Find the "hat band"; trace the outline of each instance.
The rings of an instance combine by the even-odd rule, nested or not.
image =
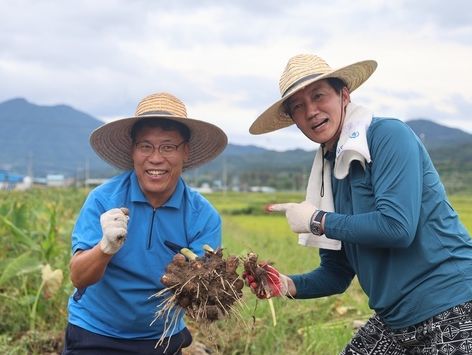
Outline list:
[[[312,74],[304,77],[296,81],[291,85],[283,92],[282,97],[283,98],[286,94],[288,92],[293,88],[303,82],[317,77],[324,74],[325,73],[318,73],[316,74]]]
[[[176,116],[170,112],[166,111],[157,110],[155,111],[147,111],[140,114],[137,116],[151,115],[152,113],[152,115],[156,114],[161,115],[167,115]]]

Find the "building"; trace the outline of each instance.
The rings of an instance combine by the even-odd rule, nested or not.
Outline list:
[[[31,177],[18,174],[14,173],[4,170],[0,170],[0,190],[23,190],[28,189],[32,187],[32,181]]]

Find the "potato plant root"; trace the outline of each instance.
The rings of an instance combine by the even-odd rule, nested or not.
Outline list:
[[[274,328],[277,324],[275,310],[271,296],[271,288],[269,284],[271,276],[269,271],[264,267],[270,263],[266,262],[258,262],[258,256],[255,252],[250,252],[243,261],[244,269],[243,276],[245,277],[250,276],[253,280],[253,282],[257,285],[253,291],[259,299],[267,299],[270,309],[272,317]]]
[[[258,262],[258,255],[253,252],[249,252],[243,262],[244,268],[244,274],[252,276],[257,286],[254,290],[254,292],[258,298],[270,298],[270,293],[269,278],[267,270],[260,265],[268,264],[265,262]]]
[[[180,313],[184,310],[188,316],[197,321],[209,323],[221,319],[230,314],[235,303],[242,298],[244,282],[237,273],[239,258],[231,255],[227,259],[223,258],[223,249],[218,249],[214,251],[206,249],[204,256],[190,260],[181,254],[176,254],[173,260],[167,267],[165,274],[161,277],[161,281],[165,288],[153,296],[164,297],[154,318],[166,317],[166,325],[162,339],[172,333]]]

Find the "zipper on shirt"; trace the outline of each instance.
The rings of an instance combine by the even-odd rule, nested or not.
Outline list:
[[[152,238],[153,228],[155,214],[157,210],[156,208],[153,208],[153,211],[151,221],[151,225],[148,238],[147,249],[149,250],[151,247]]]

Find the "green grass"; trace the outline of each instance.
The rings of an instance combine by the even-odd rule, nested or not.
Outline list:
[[[469,232],[469,235],[472,231],[472,196],[468,195],[453,195],[450,199],[451,203],[456,211],[458,212],[461,221]]]
[[[341,351],[354,333],[353,322],[366,320],[372,313],[368,306],[366,297],[355,279],[346,293],[321,299],[303,300],[274,299],[278,324],[275,328],[272,324],[271,315],[266,302],[257,300],[250,294],[246,294],[244,299],[247,306],[242,313],[242,317],[246,322],[254,316],[257,320],[254,327],[248,329],[237,325],[232,326],[229,322],[223,323],[220,341],[212,345],[224,353],[238,353],[256,354],[260,353],[283,354],[335,354]],[[297,245],[297,237],[289,228],[284,215],[263,213],[264,207],[267,203],[278,202],[299,201],[303,200],[303,194],[284,193],[272,194],[247,194],[213,194],[207,196],[219,211],[223,213],[223,226],[224,246],[228,253],[243,256],[249,251],[258,252],[260,259],[272,261],[276,267],[286,273],[298,273],[311,270],[319,264],[318,250]],[[460,214],[461,219],[468,229],[471,230],[472,218],[472,196],[453,196],[450,201]],[[239,215],[235,210],[251,211],[250,215]]]
[[[20,192],[0,192],[0,236],[2,244],[0,251],[0,354],[45,354],[58,348],[66,322],[67,300],[72,288],[68,274],[68,264],[70,256],[70,235],[75,219],[86,196],[86,190],[66,189],[51,189]],[[232,317],[208,326],[188,322],[196,341],[204,343],[216,353],[225,354],[336,354],[343,348],[354,332],[353,321],[368,319],[372,312],[367,305],[367,299],[355,280],[346,293],[325,298],[306,300],[273,299],[278,324],[273,326],[271,313],[267,301],[258,300],[245,288],[244,303]],[[276,202],[302,201],[303,193],[214,193],[206,196],[223,216],[223,245],[226,254],[244,256],[250,251],[256,252],[261,260],[269,260],[284,273],[298,273],[311,270],[319,264],[318,249],[299,247],[296,235],[291,232],[282,214],[268,214],[263,211],[266,204]],[[64,271],[64,280],[60,289],[52,298],[46,299],[42,293],[40,267],[45,264]],[[450,198],[467,230],[472,231],[472,195],[456,195]]]
[[[220,339],[214,346],[222,353],[251,354],[269,353],[274,354],[333,354],[339,352],[353,335],[353,320],[366,320],[371,314],[364,295],[355,281],[346,294],[326,298],[307,300],[294,300],[277,298],[273,300],[276,312],[277,326],[273,325],[272,318],[267,302],[258,300],[246,290],[244,301],[245,305],[235,325],[228,321],[219,326],[223,328]],[[297,273],[311,270],[319,265],[318,249],[299,246],[297,242],[297,235],[290,230],[283,214],[266,214],[263,210],[267,203],[276,202],[299,201],[303,198],[303,194],[279,194],[275,195],[253,194],[240,194],[236,196],[211,195],[207,196],[218,210],[226,209],[223,215],[223,234],[225,253],[244,257],[250,250],[256,252],[261,260],[268,260],[285,273]],[[232,198],[236,199],[234,206],[238,211],[252,205],[252,214],[246,215],[234,214],[230,209]],[[249,326],[241,327],[238,323],[249,323]]]

